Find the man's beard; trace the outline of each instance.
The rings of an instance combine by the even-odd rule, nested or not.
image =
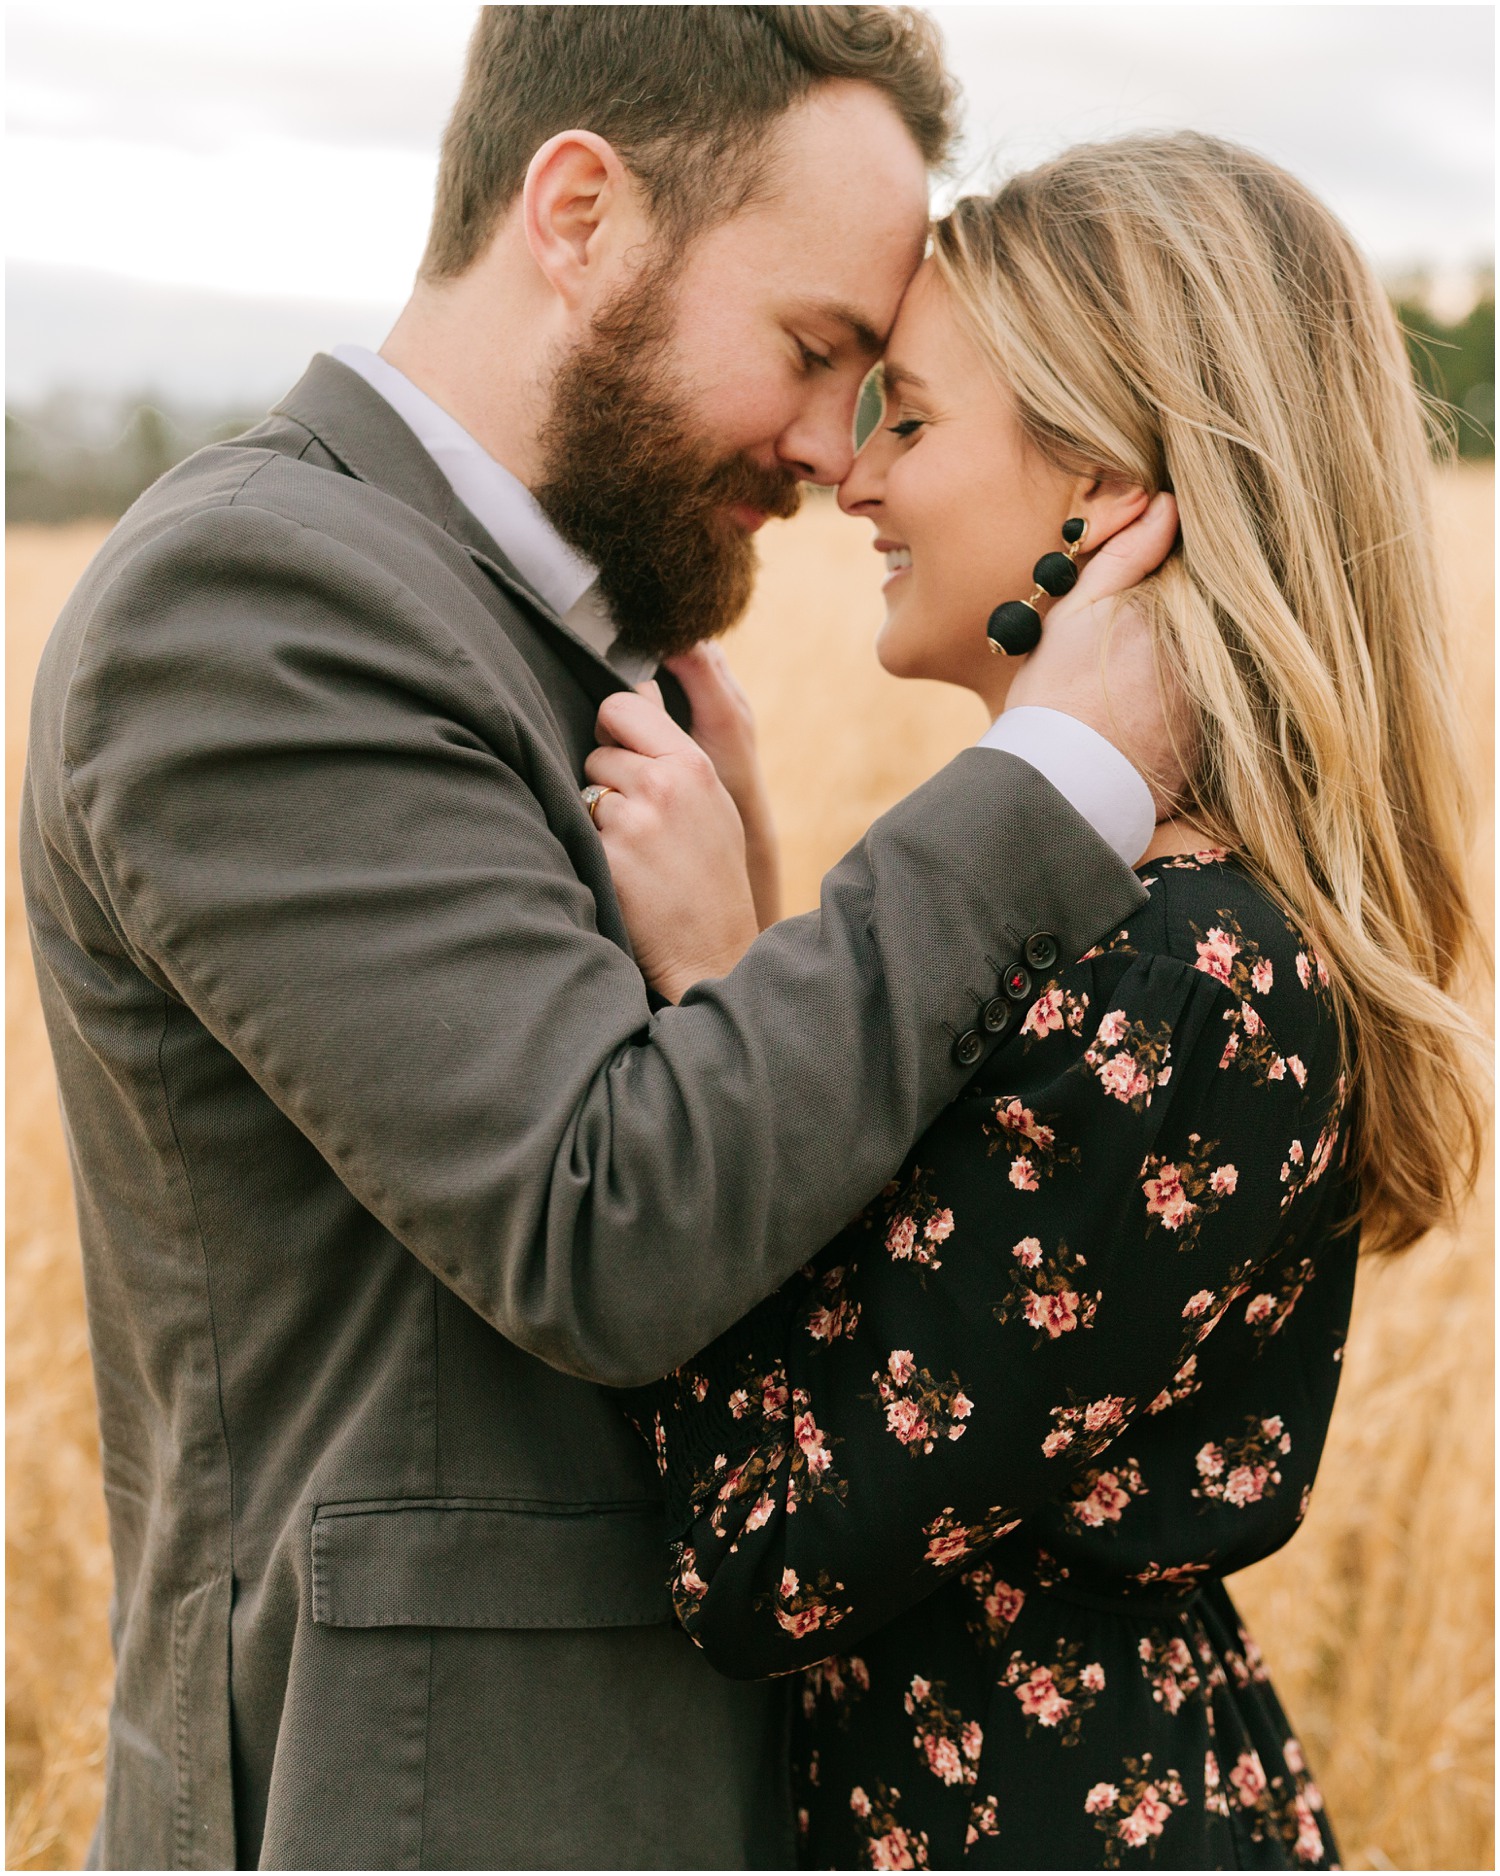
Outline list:
[[[802,497],[796,477],[784,469],[765,470],[742,455],[717,460],[691,428],[688,405],[670,373],[671,269],[657,266],[598,315],[588,336],[556,372],[550,413],[541,433],[542,479],[532,492],[560,534],[598,568],[601,591],[624,650],[664,658],[722,633],[742,615],[750,597],[758,564],[753,539],[727,512],[737,503],[780,518],[794,515]]]

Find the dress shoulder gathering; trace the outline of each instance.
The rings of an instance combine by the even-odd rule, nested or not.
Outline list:
[[[1079,960],[1010,984],[1018,1019],[960,1098],[939,1116],[879,1198],[776,1294],[666,1381],[621,1396],[667,1482],[674,1603],[685,1631],[728,1676],[800,1675],[793,1746],[803,1864],[810,1867],[1337,1867],[1321,1797],[1221,1579],[1284,1545],[1305,1515],[1337,1388],[1358,1255],[1338,1027],[1325,968],[1310,945],[1233,857],[1211,849],[1141,868],[1151,898],[1131,923]]]

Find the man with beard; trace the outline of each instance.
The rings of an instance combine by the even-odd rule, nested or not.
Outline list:
[[[1089,729],[1097,826],[1134,801],[1114,848],[1005,742],[968,753],[883,819],[828,879],[821,916],[776,925],[729,976],[655,1009],[634,962],[580,781],[597,724],[661,656],[726,628],[750,592],[753,529],[848,469],[855,398],[923,248],[927,170],[946,147],[953,101],[929,26],[898,8],[485,8],[444,148],[432,237],[416,292],[382,353],[320,359],[266,423],[165,476],[114,532],[59,619],[37,682],[22,829],[27,904],[74,1162],[116,1579],[116,1679],[97,1862],[120,1867],[772,1867],[792,1860],[782,1732],[787,1688],[721,1681],[670,1621],[655,1469],[599,1385],[642,1383],[678,1365],[774,1288],[867,1200],[987,1051],[1000,978],[1084,949],[1142,899],[1129,868],[1153,818],[1140,777]],[[704,877],[682,895],[682,928],[711,932],[730,884]],[[708,800],[706,762],[682,736],[662,761]],[[1092,693],[1061,672],[1050,700],[1086,719]]]

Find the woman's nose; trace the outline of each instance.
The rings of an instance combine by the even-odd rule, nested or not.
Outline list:
[[[872,437],[857,451],[847,474],[839,485],[837,500],[840,507],[846,514],[871,516],[880,503],[881,476],[877,472],[874,459],[876,439]]]

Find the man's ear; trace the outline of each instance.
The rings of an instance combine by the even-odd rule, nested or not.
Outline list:
[[[1144,514],[1151,498],[1144,486],[1102,473],[1079,477],[1073,488],[1069,517],[1082,517],[1089,523],[1083,550],[1090,553]]]
[[[629,217],[634,190],[619,156],[606,140],[582,129],[560,132],[537,150],[528,167],[522,194],[523,225],[528,248],[539,270],[570,311],[575,311],[598,291],[599,272],[610,218]]]

